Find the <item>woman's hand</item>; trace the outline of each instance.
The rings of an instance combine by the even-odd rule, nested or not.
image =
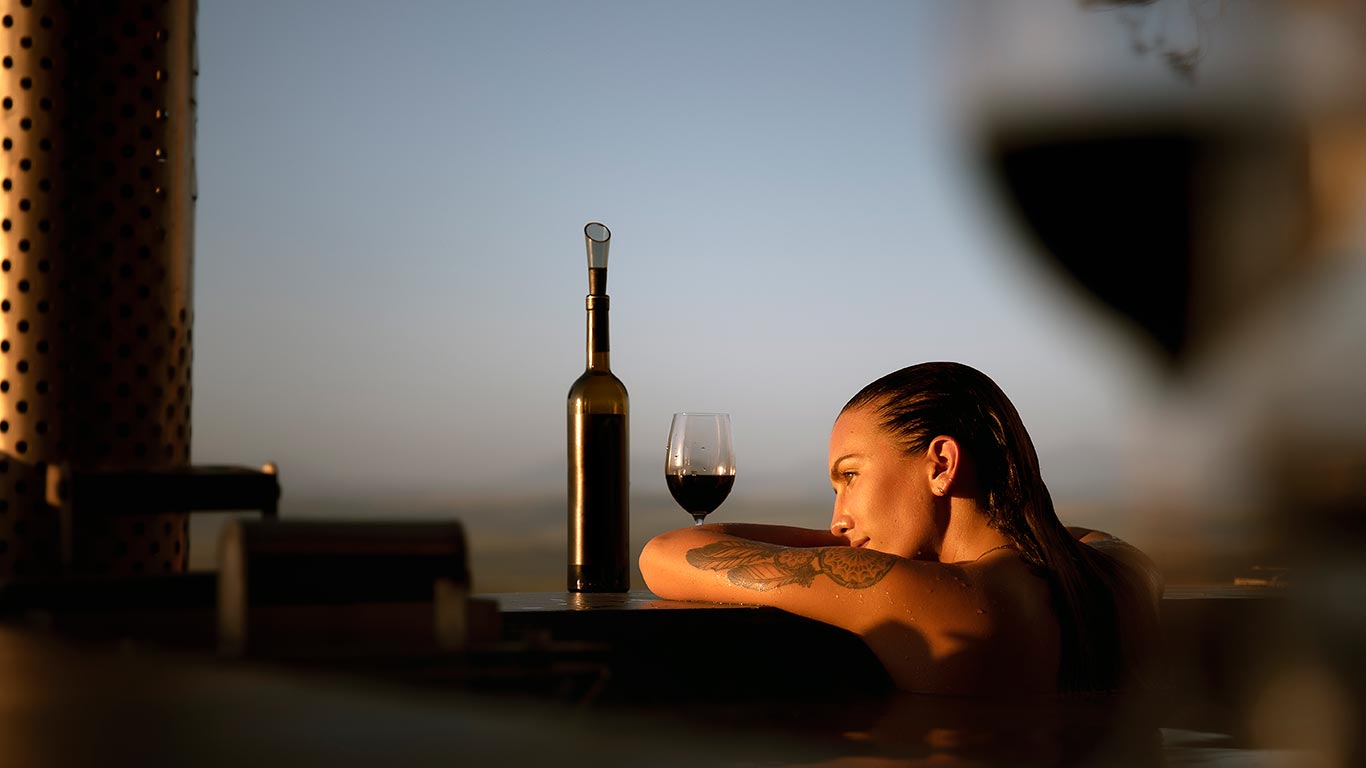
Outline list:
[[[810,529],[790,526],[735,523],[720,523],[693,527],[697,529],[724,535],[788,547],[803,547],[848,546],[848,541],[844,538],[836,535],[825,529]]]

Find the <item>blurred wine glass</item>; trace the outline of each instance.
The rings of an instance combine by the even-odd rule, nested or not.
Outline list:
[[[1287,567],[1303,596],[1294,613],[1299,637],[1275,633],[1286,621],[1268,617],[1256,654],[1208,654],[1239,659],[1217,673],[1243,691],[1231,704],[1265,743],[1315,744],[1335,764],[1365,764],[1366,744],[1355,725],[1366,713],[1364,700],[1340,692],[1366,690],[1360,654],[1366,626],[1339,619],[1366,599],[1361,580],[1366,502],[1366,422],[1358,418],[1366,363],[1359,327],[1366,287],[1366,100],[1366,15],[1359,0],[1212,2],[1193,0],[1054,0],[1042,3],[955,3],[962,15],[952,93],[976,169],[1027,255],[1092,305],[1078,320],[1112,319],[1165,376],[1132,442],[1132,489],[1118,505],[1128,530],[1144,527],[1165,558],[1168,578],[1227,579],[1230,570],[1264,566]]]
[[[1329,10],[1295,13],[1296,4],[1196,2],[1192,0],[1056,0],[1029,4],[966,4],[958,18],[963,36],[954,49],[974,52],[949,69],[964,135],[998,205],[1033,256],[1107,318],[1119,321],[1162,368],[1180,377],[1217,352],[1272,302],[1292,293],[1326,254],[1316,247],[1344,216],[1336,212],[1329,184],[1346,175],[1340,118],[1346,111],[1359,116],[1363,98],[1334,96],[1359,92],[1361,56],[1362,26],[1344,12],[1333,22]]]

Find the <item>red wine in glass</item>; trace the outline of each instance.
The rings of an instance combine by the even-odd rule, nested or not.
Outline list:
[[[677,503],[699,520],[720,506],[728,495],[734,483],[734,475],[675,474],[666,476],[668,488]]]

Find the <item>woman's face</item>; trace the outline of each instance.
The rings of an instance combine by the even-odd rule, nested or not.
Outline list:
[[[861,407],[841,413],[832,430],[829,451],[830,479],[836,495],[830,531],[847,539],[850,545],[915,559],[937,559],[941,536],[934,518],[936,496],[931,491],[931,481],[934,476],[934,463],[929,456],[909,457],[902,453],[881,425],[874,408]]]

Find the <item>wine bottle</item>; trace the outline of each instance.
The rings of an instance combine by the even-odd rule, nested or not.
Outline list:
[[[629,508],[629,414],[627,389],[610,369],[607,280],[607,259],[611,231],[596,221],[585,226],[589,274],[589,293],[586,298],[587,324],[587,348],[586,369],[569,390],[567,401],[568,441],[568,590],[572,592],[627,592],[631,586],[628,562]]]

